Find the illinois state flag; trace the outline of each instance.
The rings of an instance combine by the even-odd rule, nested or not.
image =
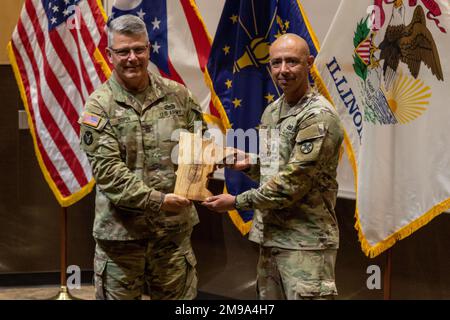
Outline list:
[[[61,206],[70,206],[92,190],[94,183],[90,167],[85,154],[79,147],[79,127],[78,120],[85,102],[92,91],[105,80],[110,73],[109,66],[103,57],[106,44],[105,23],[106,17],[103,12],[100,2],[96,0],[25,0],[18,22],[8,46],[9,56],[28,117],[28,122],[39,164],[46,180]]]
[[[173,1],[169,0],[115,0],[112,9],[111,19],[127,14],[137,15],[146,23],[151,47],[149,68],[154,72],[185,85],[193,94],[202,107],[205,119],[208,123],[213,124],[217,127],[223,128],[220,114],[211,102],[211,93],[204,80],[204,74],[207,61],[211,48],[211,42],[198,12],[195,2],[188,0]]]
[[[450,84],[450,7],[448,1],[437,0],[353,1],[343,0],[316,60],[316,66],[345,125],[347,150],[354,168],[356,184],[356,225],[363,251],[370,257],[374,257],[426,224],[432,219],[450,207],[450,137],[447,132],[450,115],[448,99]]]
[[[235,130],[234,134],[227,135],[227,144],[257,154],[256,146],[248,142],[256,140],[258,135],[254,129],[259,125],[262,113],[267,106],[282,94],[270,76],[269,57],[269,46],[276,38],[285,33],[295,33],[307,40],[312,55],[316,56],[318,45],[316,39],[299,2],[295,0],[285,0],[281,1],[271,0],[258,1],[242,0],[227,0],[224,6],[215,36],[207,66],[207,75],[213,96],[213,100],[217,110],[221,110],[226,128]],[[235,195],[258,186],[256,182],[252,181],[241,172],[225,169],[225,176],[226,188],[229,193]],[[241,233],[245,234],[250,230],[253,211],[230,211],[230,217]],[[245,142],[237,137],[244,135],[248,137]]]

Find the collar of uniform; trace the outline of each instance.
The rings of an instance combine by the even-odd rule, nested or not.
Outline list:
[[[153,75],[152,73],[148,72],[149,80],[149,85],[146,90],[147,92],[144,104],[143,103],[144,107],[163,97],[161,86],[158,80],[157,76]],[[113,99],[118,102],[124,103],[128,105],[133,106],[133,102],[128,98],[131,94],[126,91],[116,80],[113,74],[108,81],[112,90]]]

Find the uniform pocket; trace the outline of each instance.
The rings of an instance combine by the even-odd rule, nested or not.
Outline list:
[[[298,162],[305,162],[316,161],[318,158],[322,147],[323,141],[326,131],[325,127],[323,123],[318,123],[302,129],[300,130],[295,139],[295,145],[292,154],[291,161]]]
[[[308,299],[324,297],[337,295],[337,291],[335,281],[331,280],[303,280],[298,282],[297,283],[296,288],[296,292],[299,297]]]
[[[81,148],[87,153],[94,153],[99,146],[100,138],[103,131],[108,121],[106,119],[96,115],[88,113],[84,113],[80,121],[80,128]],[[86,117],[90,117],[87,120]]]
[[[197,262],[196,258],[192,250],[190,250],[185,254],[186,266],[186,277],[185,288],[182,299],[191,300],[195,298],[197,294],[197,286],[198,280],[196,268]]]

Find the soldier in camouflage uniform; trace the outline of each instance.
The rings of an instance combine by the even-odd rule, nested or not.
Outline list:
[[[146,282],[151,299],[194,299],[197,292],[196,260],[191,245],[190,237],[194,225],[198,223],[198,215],[190,201],[173,193],[175,181],[174,166],[170,155],[176,143],[173,133],[178,129],[194,131],[194,121],[200,121],[200,130],[205,129],[200,107],[193,99],[191,93],[182,85],[148,72],[149,52],[149,42],[145,24],[137,16],[125,15],[111,21],[108,31],[108,58],[114,66],[113,76],[89,97],[81,118],[81,145],[89,160],[96,183],[95,220],[93,230],[96,246],[94,263],[96,299],[140,299]]]
[[[278,141],[262,140],[261,144],[268,144],[266,158],[260,155],[258,163],[251,165],[251,156],[239,150],[237,160],[231,167],[238,170],[243,170],[249,177],[260,179],[260,187],[235,196],[231,195],[222,195],[210,197],[204,203],[209,209],[217,211],[256,209],[249,239],[260,244],[260,254],[257,270],[257,291],[259,299],[329,299],[337,295],[334,269],[339,240],[339,234],[335,210],[338,185],[336,180],[338,160],[343,137],[343,131],[339,118],[328,101],[322,96],[309,87],[308,74],[314,58],[310,55],[307,43],[295,34],[287,34],[278,38],[270,48],[271,74],[283,91],[283,95],[276,101],[267,107],[262,116],[260,130],[277,130],[279,137]],[[274,146],[278,148],[275,159],[270,153]]]

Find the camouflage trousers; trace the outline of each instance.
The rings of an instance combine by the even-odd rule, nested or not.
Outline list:
[[[122,241],[96,240],[96,247],[94,261],[94,275],[96,299],[105,300],[118,300],[141,299],[144,289],[146,283],[151,300],[195,299],[197,292],[197,284],[196,259],[191,244],[190,238],[192,229],[184,232],[161,237],[157,237],[146,240]]]
[[[257,295],[259,300],[298,300],[333,299],[337,292],[335,282],[335,265],[337,249],[315,250],[291,250],[261,246],[259,259],[257,267]]]

